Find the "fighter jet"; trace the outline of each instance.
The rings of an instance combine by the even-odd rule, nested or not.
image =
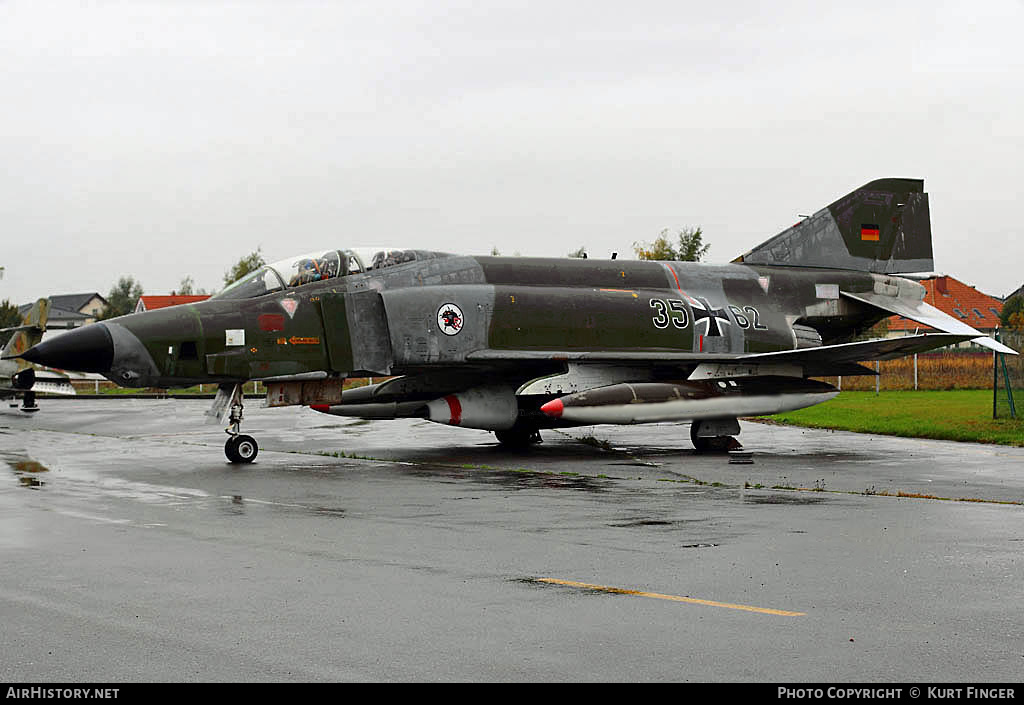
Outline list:
[[[49,299],[39,299],[23,317],[22,325],[0,331],[13,333],[0,355],[0,399],[22,397],[21,410],[25,412],[35,412],[39,410],[36,400],[36,392],[44,392],[74,395],[75,391],[67,376],[51,371],[36,370],[28,361],[14,361],[14,359],[40,342],[45,331],[49,308]],[[17,407],[16,403],[11,407]]]
[[[21,353],[21,358],[63,368],[101,373],[120,385],[163,387],[201,383],[221,385],[210,417],[230,420],[225,453],[232,462],[251,462],[259,452],[255,439],[241,433],[243,381],[265,380],[268,406],[306,405],[328,414],[373,419],[414,418],[494,432],[501,444],[524,445],[537,441],[541,429],[579,425],[691,421],[691,439],[698,450],[728,449],[741,429],[736,418],[795,410],[831,399],[839,390],[813,377],[875,374],[860,362],[894,358],[970,340],[1005,353],[1015,352],[923,302],[925,289],[912,278],[896,274],[933,270],[929,207],[922,180],[893,178],[869,182],[726,265],[681,262],[467,256],[422,250],[333,248],[280,261],[257,270],[205,302],[130,315],[87,326]],[[874,323],[896,313],[941,332],[888,339],[859,340]],[[371,386],[343,390],[345,377],[387,377]]]

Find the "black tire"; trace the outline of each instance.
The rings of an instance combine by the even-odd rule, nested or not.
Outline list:
[[[725,436],[703,437],[697,435],[699,422],[694,422],[691,426],[691,440],[696,450],[701,453],[710,452],[725,452],[743,447],[733,436]]]
[[[234,447],[235,453],[239,459],[237,462],[246,463],[252,463],[258,455],[258,445],[256,441],[253,437],[246,435],[240,435],[235,437],[235,443]]]
[[[36,412],[40,409],[36,403],[36,396],[34,391],[26,391],[23,396],[23,402],[21,408],[22,412],[31,413]]]
[[[240,463],[241,459],[237,452],[236,442],[237,436],[230,436],[225,444],[225,454],[228,460],[232,463]]]
[[[225,445],[225,454],[229,461],[233,463],[252,463],[258,455],[258,445],[253,437],[246,435],[237,435],[229,438]]]
[[[503,431],[495,431],[496,438],[501,445],[510,448],[525,448],[531,445],[542,442],[538,429],[512,429]]]
[[[709,437],[697,438],[693,441],[695,449],[699,452],[727,452],[736,441],[732,436],[718,436],[716,437]]]

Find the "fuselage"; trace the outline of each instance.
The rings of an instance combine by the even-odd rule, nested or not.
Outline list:
[[[643,355],[666,353],[708,354],[771,352],[843,341],[881,318],[877,312],[840,297],[839,292],[871,292],[883,276],[854,271],[736,264],[716,265],[677,262],[465,256],[409,251],[406,261],[335,269],[332,275],[305,281],[276,277],[276,290],[260,291],[259,286],[230,290],[206,301],[120,317],[57,338],[45,364],[102,373],[123,387],[166,387],[205,383],[224,383],[319,372],[349,376],[409,374],[499,362],[505,353],[527,366],[533,354],[540,369],[562,354]]]

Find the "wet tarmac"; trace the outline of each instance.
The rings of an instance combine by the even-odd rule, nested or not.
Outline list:
[[[741,438],[750,459],[693,453],[686,424],[545,431],[542,446],[508,453],[487,433],[413,421],[369,422],[330,417],[305,409],[262,409],[248,402],[243,430],[260,441],[260,455],[253,466],[231,466],[223,456],[223,429],[204,424],[205,400],[43,400],[33,417],[5,406],[0,412],[0,677],[7,681],[780,681],[1017,681],[1024,670],[1024,607],[1024,449],[825,432],[744,422]]]

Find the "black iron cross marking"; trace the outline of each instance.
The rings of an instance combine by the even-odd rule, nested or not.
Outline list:
[[[714,309],[705,297],[696,297],[696,301],[699,302],[700,306],[691,306],[695,324],[703,319],[707,324],[707,329],[705,334],[707,337],[718,336],[722,336],[722,332],[717,321],[721,320],[727,324],[732,324],[725,309]]]

